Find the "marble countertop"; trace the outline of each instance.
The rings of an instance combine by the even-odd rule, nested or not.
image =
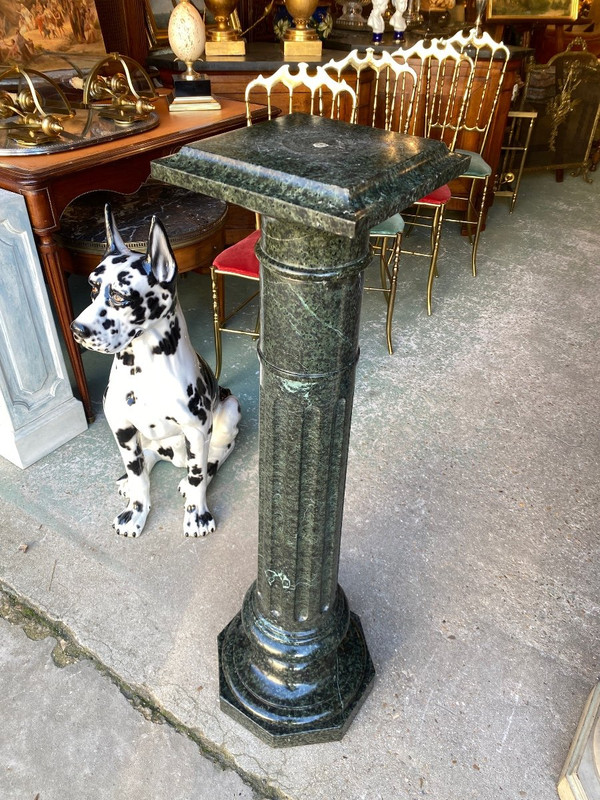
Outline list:
[[[214,56],[207,60],[198,61],[194,64],[196,71],[210,73],[225,72],[249,72],[274,71],[284,63],[288,63],[292,60],[284,58],[283,50],[279,43],[258,42],[248,44],[245,56]],[[331,35],[323,44],[323,50],[320,57],[306,57],[295,59],[293,61],[304,61],[312,65],[320,65],[340,57],[340,51],[348,52],[354,49],[364,50],[368,47],[374,47],[376,52],[387,50],[392,52],[398,49],[398,44],[392,41],[392,31],[386,32],[383,43],[379,45],[372,45],[370,31],[357,31],[339,30],[334,28]],[[168,47],[150,52],[146,64],[162,69],[176,71],[184,71],[184,65],[176,60],[172,51]],[[520,58],[530,52],[527,48],[510,47],[511,52],[515,58]],[[417,40],[408,33],[405,48]]]

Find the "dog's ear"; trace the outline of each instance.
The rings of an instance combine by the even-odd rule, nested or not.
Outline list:
[[[146,256],[146,260],[149,270],[159,282],[171,282],[175,277],[177,270],[176,261],[165,230],[161,222],[154,216],[151,222]]]
[[[127,249],[117,228],[110,204],[108,202],[105,206],[105,221],[107,245],[107,253],[114,253],[126,251]]]

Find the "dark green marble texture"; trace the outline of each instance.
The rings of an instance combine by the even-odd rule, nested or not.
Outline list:
[[[443,143],[299,113],[294,113],[268,122],[220,135],[183,147],[179,153],[153,162],[152,176],[180,186],[213,195],[260,213],[350,237],[360,228],[371,227],[464,172],[468,164],[468,157],[450,153]]]
[[[278,120],[198,142],[177,155],[153,163],[152,175],[262,212],[262,235],[256,251],[261,263],[261,332],[259,352],[261,363],[259,462],[259,530],[257,579],[246,594],[242,609],[219,636],[220,707],[274,747],[341,739],[373,682],[374,670],[360,622],[351,612],[338,580],[345,482],[353,398],[364,268],[370,262],[369,227],[460,174],[466,163],[440,143],[296,113]]]

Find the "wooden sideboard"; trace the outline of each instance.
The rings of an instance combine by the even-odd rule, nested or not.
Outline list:
[[[79,349],[69,329],[73,314],[63,263],[64,255],[53,235],[59,230],[61,214],[69,203],[81,194],[100,189],[130,193],[135,191],[150,174],[150,161],[174,153],[184,144],[241,127],[246,124],[245,105],[231,100],[223,100],[221,111],[169,114],[166,98],[160,97],[155,105],[160,119],[158,126],[150,130],[102,144],[83,147],[75,150],[45,155],[0,157],[0,188],[23,195],[45,277],[53,300],[81,399],[89,420],[93,419],[90,397]],[[267,118],[263,108],[256,108],[253,112],[258,120]]]

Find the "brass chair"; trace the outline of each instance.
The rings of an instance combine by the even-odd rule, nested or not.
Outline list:
[[[248,126],[252,124],[251,103],[264,103],[267,107],[269,120],[273,117],[273,107],[287,108],[288,113],[299,109],[308,113],[337,119],[346,117],[347,121],[353,121],[356,113],[356,93],[346,82],[333,80],[321,67],[316,67],[314,74],[308,74],[308,65],[302,62],[294,66],[285,64],[270,76],[266,78],[261,75],[247,84],[245,91],[246,113]],[[219,377],[222,366],[222,333],[242,334],[255,338],[259,337],[259,321],[252,329],[234,328],[228,325],[229,321],[259,293],[254,292],[228,313],[225,309],[224,278],[242,278],[256,283],[260,278],[259,262],[255,254],[255,247],[260,235],[257,219],[257,230],[232,246],[222,251],[214,260],[211,269],[215,347],[215,375]]]
[[[466,52],[462,52],[449,42],[434,38],[419,41],[407,49],[400,49],[391,54],[402,63],[418,63],[418,77],[413,112],[406,133],[442,140],[452,152],[455,148],[458,136],[464,122],[473,83],[475,66],[473,61]],[[427,313],[432,313],[432,293],[434,278],[437,274],[437,268],[442,228],[446,206],[451,198],[450,188],[446,185],[419,200],[411,209],[401,212],[408,226],[403,245],[403,253],[427,258],[429,262],[427,285]],[[407,236],[415,228],[425,228],[429,230],[428,248],[410,249],[406,247]]]
[[[385,51],[376,55],[371,47],[362,55],[355,49],[342,59],[329,61],[323,68],[341,80],[344,73],[353,85],[358,99],[363,95],[363,86],[370,99],[370,103],[358,108],[356,121],[389,131],[405,133],[412,117],[417,78],[415,71],[407,64],[396,61]],[[405,225],[403,217],[399,214],[394,214],[371,230],[370,235],[373,252],[379,254],[380,264],[380,286],[364,286],[365,290],[383,292],[386,300],[386,336],[388,352],[393,354],[392,327],[403,233]],[[372,86],[365,86],[367,79],[371,81]]]
[[[460,31],[448,40],[448,44],[455,47],[459,53],[471,55],[473,66],[473,77],[464,116],[459,127],[462,145],[467,144],[469,149],[451,147],[458,153],[470,156],[470,166],[458,179],[467,181],[469,187],[467,196],[453,194],[452,199],[467,201],[466,216],[459,218],[446,218],[446,222],[455,222],[467,227],[471,244],[471,263],[473,276],[477,275],[477,254],[490,182],[493,176],[491,167],[485,159],[487,143],[504,82],[510,51],[503,43],[496,42],[486,31],[480,34],[473,28],[467,35]]]

